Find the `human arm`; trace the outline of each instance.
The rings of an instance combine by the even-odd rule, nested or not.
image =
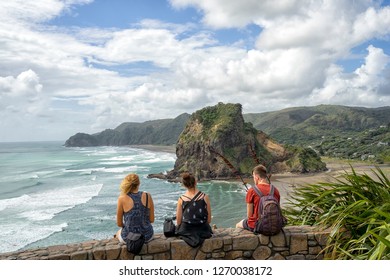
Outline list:
[[[204,199],[207,205],[207,210],[208,212],[207,223],[209,223],[210,225],[212,217],[211,207],[210,200],[208,195],[205,195]]]
[[[123,209],[122,202],[123,204],[121,197],[119,197],[118,200],[117,204],[116,219],[118,227],[123,227]]]
[[[154,223],[155,218],[154,209],[154,203],[151,195],[150,194],[146,194],[149,196],[148,203],[148,207],[150,210],[150,214],[149,219],[151,223]]]
[[[253,211],[254,205],[253,203],[247,203],[247,218],[249,218],[253,215]]]
[[[181,223],[182,219],[182,199],[179,198],[177,203],[176,216],[176,223],[178,227]]]
[[[254,207],[254,192],[252,188],[247,192],[246,197],[247,214],[247,218],[249,218],[253,215]]]

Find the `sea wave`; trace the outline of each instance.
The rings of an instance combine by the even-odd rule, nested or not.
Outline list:
[[[68,225],[67,223],[63,223],[51,225],[41,225],[43,224],[36,225],[29,223],[8,223],[10,224],[3,225],[1,230],[2,234],[0,238],[0,252],[10,252],[15,251],[21,249],[30,244],[46,238],[53,234],[57,232],[63,231]]]
[[[96,167],[98,168],[94,168],[76,169],[64,169],[63,172],[66,173],[79,173],[81,175],[90,175],[96,172],[104,171],[105,169],[105,167]]]
[[[25,194],[24,195],[17,197],[13,198],[5,199],[0,200],[0,211],[2,211],[10,207],[17,205],[24,205],[30,198],[30,196]]]
[[[104,184],[94,184],[92,185],[71,187],[54,189],[43,192],[35,193],[14,198],[0,200],[0,211],[7,211],[17,217],[34,221],[50,220],[57,214],[72,208],[76,206],[87,202],[94,197],[98,195]]]

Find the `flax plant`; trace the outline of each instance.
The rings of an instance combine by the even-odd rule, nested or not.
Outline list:
[[[293,190],[286,207],[285,212],[290,224],[303,225],[313,225],[330,229],[330,237],[324,251],[326,258],[335,259],[390,259],[390,180],[379,167],[374,168],[372,178],[366,174],[359,174],[351,167],[352,173],[345,172],[340,179],[334,178],[333,182],[324,182],[297,187]]]

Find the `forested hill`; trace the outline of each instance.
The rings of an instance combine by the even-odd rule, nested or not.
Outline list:
[[[245,121],[251,122],[254,127],[263,131],[281,143],[288,144],[306,146],[311,146],[322,154],[334,157],[340,157],[354,159],[365,159],[370,158],[382,162],[386,162],[390,161],[390,154],[389,150],[390,138],[390,106],[375,108],[353,107],[330,105],[320,105],[312,107],[298,107],[264,113],[246,114],[244,116]]]
[[[123,123],[114,129],[107,129],[101,132],[94,134],[78,133],[71,137],[65,142],[65,146],[70,147],[99,146],[111,146],[134,145],[150,144],[157,145],[171,145],[175,144],[187,121],[190,115],[185,113],[173,119],[164,119],[142,122],[144,123],[128,122]]]
[[[342,133],[353,133],[380,127],[390,123],[390,106],[376,108],[350,107],[334,105],[321,105],[312,107],[297,107],[284,109],[282,110],[262,113],[244,114],[244,119],[252,123],[254,127],[265,132],[276,139],[281,142],[292,144],[307,142],[322,136],[332,136]]]
[[[390,133],[389,129],[390,119],[390,106],[375,108],[353,107],[330,105],[320,105],[309,107],[298,107],[263,113],[243,114],[245,122],[251,122],[255,128],[261,130],[280,143],[312,147],[323,155],[356,159],[372,159],[378,162],[390,162],[389,146],[390,142]],[[127,122],[120,125],[114,129],[108,129],[92,135],[83,133],[79,133],[71,137],[66,141],[65,146],[127,145],[147,144],[162,145],[172,145],[176,143],[190,116],[189,114],[185,113],[173,119],[154,120],[141,123]]]

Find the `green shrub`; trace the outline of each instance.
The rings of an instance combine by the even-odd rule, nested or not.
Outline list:
[[[352,173],[346,172],[341,179],[335,179],[334,183],[326,182],[297,187],[292,192],[286,208],[286,214],[290,223],[302,225],[317,225],[324,228],[330,228],[331,232],[325,252],[330,259],[390,259],[390,181],[380,168],[373,170],[373,179],[366,174],[360,175],[352,168]]]

